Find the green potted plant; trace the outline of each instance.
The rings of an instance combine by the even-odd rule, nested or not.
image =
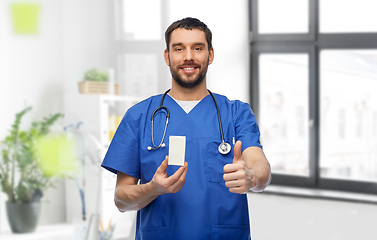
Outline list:
[[[110,91],[110,87],[113,88],[114,94],[118,95],[119,93],[119,83],[109,82],[109,75],[113,76],[113,72],[111,69],[109,74],[106,72],[101,71],[95,68],[93,68],[88,70],[84,73],[83,81],[79,83],[79,92],[82,94],[106,94],[113,93]],[[112,80],[111,77],[110,80]]]
[[[87,70],[84,75],[84,81],[88,81],[103,82],[107,82],[108,80],[108,74],[104,72],[102,72],[94,68],[93,69]]]
[[[51,126],[64,115],[59,113],[46,117],[41,121],[36,121],[32,122],[30,129],[27,131],[20,130],[20,124],[24,115],[32,109],[29,107],[16,114],[15,120],[12,126],[9,134],[1,143],[1,147],[2,153],[0,161],[0,177],[1,189],[7,196],[8,200],[6,203],[8,219],[13,232],[18,233],[33,232],[36,228],[38,220],[40,208],[40,199],[43,195],[43,192],[50,187],[54,187],[54,183],[59,179],[55,176],[46,176],[43,172],[39,162],[39,158],[36,146],[38,138],[47,135]]]

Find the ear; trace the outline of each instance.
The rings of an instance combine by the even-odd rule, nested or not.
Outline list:
[[[214,58],[214,51],[213,47],[212,47],[209,52],[209,64],[208,62],[209,65],[213,62]]]
[[[169,58],[169,53],[167,49],[165,49],[164,54],[164,58],[167,65],[168,66],[170,66],[170,64],[169,61],[170,63]]]

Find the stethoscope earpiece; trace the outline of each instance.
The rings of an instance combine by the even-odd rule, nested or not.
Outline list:
[[[157,149],[163,147],[165,147],[165,143],[163,143],[159,146],[157,146],[153,148],[150,146],[147,147],[147,150],[152,150]]]

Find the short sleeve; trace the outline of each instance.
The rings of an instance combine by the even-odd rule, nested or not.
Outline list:
[[[130,111],[129,109],[124,116],[115,134],[106,154],[101,166],[110,171],[116,174],[118,170],[119,171],[125,173],[138,179],[140,178],[140,163],[139,148],[138,133],[137,135],[138,128],[135,127],[135,121],[137,121]]]
[[[242,141],[242,150],[243,152],[246,148],[254,146],[262,148],[262,146],[260,143],[260,133],[256,118],[250,106],[246,103],[238,102],[239,104],[237,108],[235,116],[236,116],[235,123],[236,135],[236,139]]]

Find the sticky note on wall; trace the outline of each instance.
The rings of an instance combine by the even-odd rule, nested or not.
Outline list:
[[[70,174],[74,172],[77,168],[76,164],[77,162],[77,157],[76,148],[77,142],[73,139],[68,138],[66,135],[48,135],[42,137],[37,140],[36,145],[36,152],[39,157],[39,165],[45,176],[49,176],[50,177],[61,174]]]
[[[39,15],[40,11],[40,6],[39,4],[31,3],[12,3],[11,6],[11,12],[13,25],[13,29],[14,33],[19,34],[37,34],[38,32]]]

